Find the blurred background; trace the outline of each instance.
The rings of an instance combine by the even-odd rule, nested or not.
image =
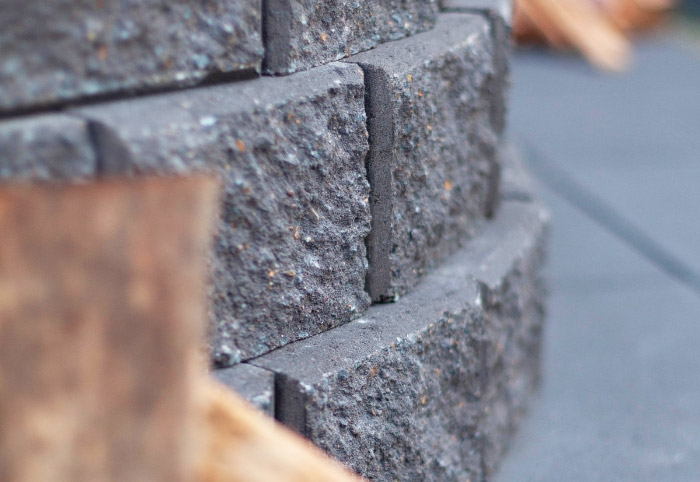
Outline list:
[[[520,45],[513,57],[510,114],[511,138],[520,145],[552,212],[551,297],[542,392],[499,474],[498,481],[688,481],[700,479],[700,225],[700,0],[689,0],[681,3],[655,2],[552,2],[518,1],[513,33]]]

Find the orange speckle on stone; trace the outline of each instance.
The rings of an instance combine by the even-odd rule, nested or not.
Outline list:
[[[427,395],[424,395],[421,400],[421,405],[426,405],[426,404],[428,400],[428,399]]]
[[[371,369],[370,376],[373,377],[376,375],[377,371],[377,367],[375,366],[374,365]]]
[[[408,82],[412,82],[413,81],[413,77],[412,74],[408,74],[407,76],[407,80]]]
[[[444,187],[447,191],[451,191],[453,186],[451,182],[452,181],[446,180],[444,183]]]
[[[236,139],[236,145],[239,151],[241,152],[245,152],[246,146],[245,148],[245,144],[242,140],[238,139],[237,141]]]
[[[273,278],[275,276],[276,272],[275,270],[271,270],[268,272],[268,276],[271,278]]]
[[[423,97],[423,92],[419,90],[418,92],[418,96],[421,97]]]
[[[107,51],[107,47],[103,45],[99,47],[97,52],[97,56],[100,61],[102,61],[106,60],[108,52]]]
[[[328,38],[326,33],[321,33],[321,38],[322,42],[326,42]]]

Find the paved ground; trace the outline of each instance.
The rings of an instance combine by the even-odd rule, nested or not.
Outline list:
[[[548,323],[543,387],[497,477],[497,482],[554,481],[700,481],[700,53],[658,38],[639,45],[636,67],[628,74],[614,77],[599,75],[574,57],[555,57],[534,52],[515,56],[511,120],[512,136],[524,146],[542,185],[542,193],[554,213],[551,255],[551,308]]]

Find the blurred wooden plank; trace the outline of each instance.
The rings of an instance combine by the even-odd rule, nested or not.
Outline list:
[[[201,442],[196,424],[196,383],[204,370],[201,349],[204,314],[204,265],[216,203],[217,183],[209,178],[156,179],[77,186],[21,186],[0,188],[0,478],[3,482],[192,481],[197,443]]]
[[[539,33],[552,45],[558,48],[574,47],[582,53],[591,63],[604,70],[616,71],[623,70],[628,66],[631,52],[631,45],[624,35],[603,12],[590,0],[517,0],[514,30],[516,38],[521,40],[536,38]]]
[[[203,424],[207,430],[207,438],[203,447],[198,482],[358,482],[362,480],[305,439],[250,406],[227,388],[212,379],[204,382],[201,391],[205,395],[204,418]]]

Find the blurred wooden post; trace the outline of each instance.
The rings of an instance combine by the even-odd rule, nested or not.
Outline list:
[[[0,480],[4,482],[192,481],[200,439],[194,411],[201,408],[196,385],[204,370],[201,354],[205,316],[204,265],[218,193],[216,182],[207,178],[185,179],[152,179],[79,186],[25,186],[0,188]]]

